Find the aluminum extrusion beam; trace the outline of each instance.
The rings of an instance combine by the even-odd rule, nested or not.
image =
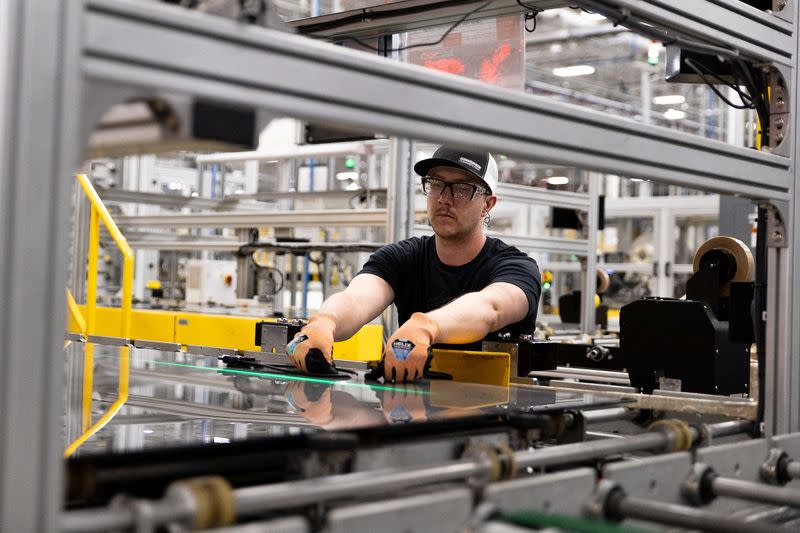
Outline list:
[[[3,0],[0,4],[0,228],[0,331],[5,347],[0,360],[0,530],[10,532],[55,531],[62,502],[63,403],[64,359],[58,355],[63,351],[66,274],[71,181],[68,177],[78,164],[80,120],[76,109],[80,109],[80,18],[83,2],[42,0]]]
[[[735,0],[712,0],[708,1],[688,0],[593,0],[584,2],[579,0],[575,3],[600,10],[601,5],[618,11],[628,10],[629,16],[643,19],[659,27],[666,27],[693,37],[702,42],[710,42],[739,51],[744,55],[757,59],[791,65],[796,45],[793,35],[793,25],[789,22]]]
[[[377,226],[386,224],[386,209],[336,210],[324,210],[240,212],[220,212],[160,215],[124,216],[116,217],[117,224],[122,227],[199,228],[247,228],[269,226],[302,227],[333,226],[337,227],[348,226]]]
[[[343,142],[314,145],[293,146],[282,149],[263,150],[238,152],[203,154],[196,156],[196,163],[201,164],[253,161],[277,161],[287,159],[300,159],[355,154],[366,154],[371,153],[371,146],[364,142]]]
[[[524,250],[548,252],[556,254],[572,254],[584,256],[588,254],[588,241],[584,239],[570,239],[550,237],[531,237],[516,235],[501,234],[493,231],[486,231],[487,235],[501,239],[506,243]],[[417,235],[433,235],[432,227],[418,224],[414,226],[414,233]]]
[[[566,191],[551,190],[540,187],[536,187],[507,183],[498,183],[498,195],[501,199],[509,198],[515,201],[532,203],[532,204],[575,209],[584,211],[588,211],[590,204],[589,194]]]
[[[789,158],[732,146],[531,95],[521,94],[466,79],[263,28],[244,27],[231,21],[158,4],[118,0],[89,0],[85,32],[84,71],[89,78],[112,80],[120,84],[158,87],[273,109],[297,116],[327,120],[354,127],[366,128],[439,142],[482,146],[511,155],[695,187],[768,199],[787,200],[791,179]]]
[[[200,240],[194,241],[145,239],[143,240],[128,240],[130,247],[136,250],[144,250],[183,251],[218,251],[235,252],[248,243],[244,241],[234,241]]]

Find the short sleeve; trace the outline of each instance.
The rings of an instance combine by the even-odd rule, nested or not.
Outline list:
[[[366,273],[375,275],[381,278],[389,284],[396,295],[403,294],[403,285],[405,278],[408,274],[410,263],[417,247],[416,239],[410,239],[387,245],[379,249],[372,254],[364,265],[359,273]]]
[[[525,319],[534,319],[538,311],[538,305],[541,292],[541,278],[538,266],[534,259],[517,250],[513,255],[508,253],[502,255],[490,271],[489,283],[504,282],[518,286],[527,296],[529,308]]]

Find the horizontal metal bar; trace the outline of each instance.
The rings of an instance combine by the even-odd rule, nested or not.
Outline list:
[[[197,155],[195,159],[198,164],[205,164],[252,161],[277,161],[289,159],[301,159],[356,154],[366,155],[372,152],[371,144],[364,142],[343,142],[312,145],[301,145],[282,148],[253,151],[204,154]],[[387,141],[381,141],[384,145]]]
[[[542,271],[567,272],[580,272],[584,270],[582,264],[579,262],[576,261],[572,262],[554,262],[540,263],[539,266]]]
[[[236,513],[241,516],[252,516],[271,510],[302,506],[333,499],[341,499],[366,494],[373,494],[391,490],[396,492],[410,487],[449,481],[462,480],[482,472],[485,467],[473,461],[461,461],[435,467],[429,467],[404,471],[395,470],[380,472],[364,472],[267,485],[241,488],[235,491]]]
[[[653,274],[653,263],[599,263],[597,266],[609,272],[614,271],[635,273],[648,274]]]
[[[587,211],[589,207],[590,201],[588,194],[565,191],[560,191],[547,189],[540,187],[535,187],[501,182],[498,186],[498,196],[502,200],[511,200],[555,207],[559,207],[575,209]]]
[[[632,518],[676,526],[693,530],[726,533],[762,533],[773,532],[775,526],[767,527],[763,525],[732,518],[685,506],[657,501],[651,501],[626,496],[617,500],[613,510],[614,513],[626,518]]]
[[[225,201],[205,198],[168,195],[158,193],[135,191],[120,189],[108,189],[96,188],[101,199],[105,202],[138,203],[144,204],[174,207],[187,207],[201,209],[218,209],[225,204]]]
[[[616,408],[612,408],[593,410],[587,410],[582,412],[583,418],[585,422],[590,424],[595,423],[601,423],[620,420],[622,419],[633,418],[638,415],[638,410],[621,407]]]
[[[753,429],[753,422],[749,420],[735,420],[733,421],[721,422],[713,424],[707,426],[709,433],[713,437],[722,437],[751,432]]]
[[[581,375],[619,379],[628,379],[628,373],[623,371],[611,371],[572,367],[557,366],[557,370],[571,373]]]
[[[365,209],[361,210],[341,209],[329,210],[279,211],[243,212],[220,212],[160,215],[125,216],[117,217],[118,225],[126,227],[199,228],[246,228],[270,226],[300,227],[333,226],[337,227],[348,226],[377,226],[386,224],[387,218],[386,209]]]
[[[589,381],[597,381],[622,385],[630,385],[630,381],[628,378],[600,376],[585,374],[581,374],[563,371],[532,371],[528,376],[537,377],[554,378],[562,380],[579,379]]]
[[[131,344],[131,339],[127,338],[111,336],[95,335],[88,335],[86,342],[96,344],[116,346],[127,346]]]
[[[749,57],[791,65],[796,45],[792,38],[792,25],[778,18],[740,2],[684,0],[604,0],[596,3],[627,9],[630,16],[641,17],[652,23],[679,31],[703,41],[709,41],[738,50]]]
[[[338,38],[365,37],[404,32],[417,29],[454,23],[485,0],[465,0],[461,1],[443,0],[436,1],[426,0],[406,0],[380,5],[376,5],[292,21],[288,24],[303,34],[334,40]],[[500,16],[520,12],[518,4],[513,0],[496,0],[469,19]],[[567,3],[563,0],[537,0],[536,8],[543,9],[563,6]]]
[[[150,349],[162,351],[176,352],[181,350],[181,345],[173,342],[165,342],[149,340],[136,339],[133,342],[134,347],[141,349]]]
[[[235,252],[248,243],[246,241],[196,240],[166,240],[146,239],[144,240],[129,240],[130,246],[136,250],[146,250],[144,249],[171,251],[222,251]]]
[[[115,0],[91,0],[85,27],[83,73],[90,78],[179,91],[273,109],[302,118],[307,117],[411,137],[439,142],[476,145],[513,156],[586,168],[601,172],[650,179],[762,199],[787,200],[791,175],[789,158],[734,146],[531,95],[517,93],[477,82],[266,29],[242,26],[226,19],[171,8],[162,4]],[[453,113],[452,109],[469,109],[470,113]]]
[[[206,346],[196,345],[186,345],[185,353],[192,354],[210,356],[217,357],[225,355],[237,355],[238,351],[236,348],[226,348]]]
[[[67,332],[65,335],[65,339],[69,341],[78,342],[84,342],[85,340],[84,336],[80,333],[75,333]]]
[[[800,491],[796,491],[785,487],[779,487],[731,478],[721,477],[714,477],[711,482],[711,490],[718,496],[722,496],[775,505],[785,505],[797,508],[800,508]]]
[[[605,208],[605,215],[607,219],[636,217],[655,217],[659,209],[667,208],[673,216],[698,216],[719,217],[719,195],[681,195],[676,196],[625,197],[606,199]]]
[[[239,200],[252,200],[267,201],[285,199],[295,199],[299,200],[308,199],[339,199],[346,200],[358,196],[366,195],[381,196],[385,196],[388,191],[384,188],[371,188],[369,189],[361,189],[353,191],[342,190],[322,191],[279,191],[261,192],[249,194],[242,194],[226,198],[226,202],[234,199]]]

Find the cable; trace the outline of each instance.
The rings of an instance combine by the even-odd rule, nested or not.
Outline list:
[[[746,104],[740,105],[732,102],[719,91],[708,79],[706,74],[702,72],[693,59],[686,58],[683,62],[697,74],[701,77],[706,84],[720,99],[728,105],[736,109],[754,109],[753,104]],[[720,79],[717,75],[712,73],[713,77]],[[726,82],[724,84],[730,87],[733,86]]]
[[[446,30],[438,40],[424,43],[418,43],[392,49],[376,47],[360,39],[353,37],[349,37],[335,43],[340,44],[345,42],[352,41],[357,43],[373,51],[381,53],[393,52],[397,52],[420,47],[433,46],[439,44],[457,27],[464,22],[467,18],[492,4],[494,0],[489,0],[476,8],[468,12]]]
[[[524,13],[524,25],[525,29],[528,33],[532,33],[536,30],[537,22],[537,16],[542,10],[534,6],[530,6],[525,4],[520,0],[516,0],[518,5],[526,10]],[[529,19],[533,21],[533,26],[529,29],[528,24]]]

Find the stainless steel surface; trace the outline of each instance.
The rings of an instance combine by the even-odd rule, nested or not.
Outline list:
[[[796,460],[792,460],[787,466],[787,472],[790,477],[795,480],[800,479],[800,461]]]
[[[534,510],[580,517],[584,505],[589,499],[594,489],[596,474],[595,469],[585,468],[575,468],[567,471],[518,479],[491,484],[485,490],[485,500],[494,504],[502,511],[519,511]]]
[[[473,494],[467,487],[448,490],[441,490],[433,493],[400,497],[377,502],[343,507],[335,509],[328,514],[326,522],[330,533],[373,533],[378,528],[383,533],[406,533],[410,531],[432,531],[456,533],[463,530],[464,525],[469,520],[472,509]]]
[[[718,475],[733,479],[738,479],[753,482],[761,482],[760,466],[767,459],[769,444],[766,440],[761,439],[743,442],[719,445],[698,449],[694,461],[711,466]],[[738,499],[725,497],[718,497],[707,506],[712,511],[725,513],[734,512],[742,508],[743,501]]]
[[[602,477],[616,482],[625,488],[626,493],[654,501],[677,504],[684,503],[681,494],[681,488],[691,469],[692,459],[689,452],[679,452],[651,457],[641,458],[635,461],[621,461],[608,464],[602,468]]]

